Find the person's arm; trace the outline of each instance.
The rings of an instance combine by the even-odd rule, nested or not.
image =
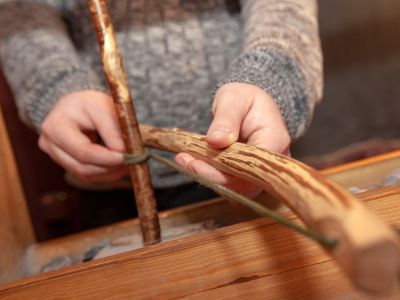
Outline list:
[[[90,90],[104,90],[95,74],[89,68],[82,64],[69,36],[65,25],[60,14],[50,6],[24,1],[10,1],[0,6],[0,58],[3,71],[12,90],[22,119],[28,124],[34,126],[36,130],[40,131],[42,122],[56,102],[71,91]]]
[[[242,82],[256,85],[266,92],[275,100],[279,107],[292,139],[296,139],[304,133],[311,119],[314,107],[322,95],[322,56],[318,29],[317,10],[316,0],[289,0],[285,1],[273,0],[243,0],[241,13],[243,24],[243,32],[242,36],[243,42],[241,55],[231,63],[220,85],[230,82]]]
[[[212,109],[214,117],[207,134],[206,139],[210,146],[223,148],[238,140],[272,151],[289,154],[290,141],[296,139],[304,133],[311,119],[313,110],[322,93],[322,58],[318,34],[317,9],[315,0],[243,0],[242,5],[243,39],[242,52],[229,66],[214,97]],[[186,152],[177,155],[176,161],[189,169],[250,196],[256,195],[258,191],[250,184],[218,171],[206,163],[195,159]]]
[[[123,157],[123,145],[111,98],[103,92],[105,90],[96,74],[87,66],[83,64],[69,36],[61,15],[53,7],[26,1],[10,1],[0,5],[0,57],[2,68],[13,92],[21,117],[26,123],[32,126],[40,133],[39,146],[58,163],[66,169],[78,176],[90,180],[96,179],[107,180],[119,177],[124,173],[122,165]],[[94,143],[86,133],[99,131],[107,147]]]

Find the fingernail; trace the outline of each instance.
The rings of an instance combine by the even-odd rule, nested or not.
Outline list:
[[[182,166],[186,167],[186,166],[189,161],[189,160],[186,156],[182,155],[177,155],[175,159],[176,163]]]
[[[229,140],[233,140],[234,138],[233,134],[229,129],[221,128],[217,128],[219,129],[215,129],[209,133],[209,137],[213,139],[224,139],[228,138]]]

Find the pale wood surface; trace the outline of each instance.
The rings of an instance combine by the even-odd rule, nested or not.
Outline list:
[[[85,252],[93,246],[105,241],[109,242],[122,237],[134,237],[140,235],[140,227],[138,219],[133,219],[94,229],[41,243],[30,247],[27,259],[29,274],[37,274],[41,269],[45,265],[53,259],[62,256],[72,256],[78,258],[82,258]],[[188,226],[210,220],[219,227],[227,226],[259,217],[258,215],[242,207],[233,206],[225,200],[220,198],[211,200],[204,202],[166,211],[159,214],[161,228],[164,235],[175,228],[179,228],[183,226]]]
[[[23,193],[18,172],[3,118],[0,107],[0,253],[0,283],[8,279],[19,277],[24,268],[23,264],[24,262],[23,258],[25,250],[28,246],[34,243],[34,236]]]
[[[400,295],[397,288],[382,296],[370,296],[354,289],[332,258],[313,242],[279,225],[263,219],[258,219],[218,229],[210,233],[202,234],[141,249],[132,252],[79,265],[62,270],[43,274],[10,283],[0,288],[0,298],[5,299],[174,299],[184,297],[199,299],[233,298],[252,299],[398,299]],[[359,195],[368,207],[387,223],[400,226],[400,187],[394,187]],[[296,219],[292,214],[288,213],[288,217]]]
[[[82,257],[88,249],[105,241],[111,241],[123,237],[138,235],[140,231],[139,227],[139,223],[137,219],[132,219],[87,231],[52,240],[35,245],[29,249],[28,261],[28,272],[31,274],[37,274],[41,268],[53,259],[60,256],[65,256]],[[222,227],[253,219],[258,218],[258,215],[249,210],[244,209],[240,206],[232,206],[226,200],[220,199],[216,199],[204,202],[166,211],[160,213],[160,224],[163,231],[178,227],[184,225],[188,225],[208,220],[214,221],[218,226]],[[397,163],[400,159],[400,151],[395,152],[363,160],[322,171],[325,174],[330,178],[337,178],[336,174],[340,174],[340,183],[344,186],[352,186],[352,182],[355,176],[359,181],[361,186],[367,186],[366,182],[372,183],[370,178],[364,176],[366,170],[371,174],[380,174],[380,176],[375,175],[371,187],[377,186],[382,183],[385,176],[390,172],[397,168]],[[271,205],[271,197],[264,196],[263,201],[267,204]],[[353,176],[346,176],[348,171]]]
[[[146,145],[174,152],[188,152],[195,156],[207,161],[218,169],[250,181],[281,200],[298,215],[307,226],[319,232],[324,236],[339,241],[339,246],[334,248],[331,253],[356,284],[366,289],[378,291],[386,289],[392,285],[396,284],[400,270],[400,244],[397,234],[356,201],[354,197],[342,187],[311,168],[293,159],[241,143],[234,143],[230,146],[222,150],[210,148],[204,140],[204,136],[177,129],[157,128],[145,125],[141,125],[143,140]]]
[[[371,189],[379,187],[383,184],[384,178],[393,172],[400,169],[400,150],[399,150],[354,162],[331,168],[324,170],[324,173],[343,186],[347,188],[352,187],[356,187],[360,189]]]

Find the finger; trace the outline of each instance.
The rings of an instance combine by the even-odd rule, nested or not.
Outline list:
[[[175,162],[180,166],[184,168],[186,168],[186,166],[189,161],[195,159],[190,154],[183,152],[179,153],[175,156]]]
[[[225,186],[241,194],[252,198],[258,195],[262,191],[252,183],[226,173],[220,171],[216,169],[212,166],[204,161],[193,158],[190,154],[185,153],[181,153],[176,156],[177,163],[191,171],[210,180]]]
[[[48,138],[55,144],[76,160],[83,164],[89,164],[107,167],[112,167],[120,165],[123,163],[123,154],[120,152],[114,151],[98,144],[92,143],[90,139],[75,126],[66,124],[63,128],[56,133],[54,132]]]
[[[90,177],[103,175],[112,172],[116,172],[120,171],[123,167],[115,168],[108,168],[95,165],[87,164],[83,164],[75,159],[56,145],[45,141],[41,143],[47,145],[42,148],[45,148],[47,153],[51,156],[51,158],[61,165],[65,169],[75,175],[79,177],[88,178]]]
[[[220,184],[225,186],[230,189],[242,195],[252,198],[258,195],[261,191],[261,189],[257,188],[254,184],[239,178],[220,171],[216,169],[207,163],[201,160],[193,159],[188,165],[188,169],[200,175]]]
[[[117,181],[125,177],[129,174],[129,169],[126,167],[118,170],[112,171],[110,171],[107,173],[99,175],[94,175],[90,176],[80,177],[83,181],[90,183],[96,183],[113,182]]]
[[[253,132],[247,141],[247,144],[255,146],[272,152],[285,154],[286,156],[289,152],[290,138],[285,131],[268,127],[263,127]]]
[[[249,109],[251,103],[251,99],[237,99],[243,96],[228,92],[220,92],[222,93],[217,93],[214,101],[215,105],[214,108],[214,117],[207,134],[206,140],[210,146],[217,148],[223,148],[228,146],[238,139],[242,122]]]
[[[230,181],[226,178],[230,175],[225,176],[224,174],[205,162],[196,159],[188,153],[179,153],[175,159],[178,164],[187,169],[211,180],[223,185],[227,185]]]
[[[269,97],[265,92],[256,96],[250,109],[244,120],[241,132],[241,136],[245,139],[247,144],[253,145],[270,151],[281,153],[287,153],[290,143],[290,139],[284,122],[279,109],[273,99]]]
[[[187,153],[178,153],[175,158],[176,163],[185,168],[187,168],[186,166],[192,161],[195,159],[189,154]],[[238,206],[239,204],[235,201],[234,200],[229,198],[229,197],[224,196],[230,203],[231,205]]]
[[[107,147],[113,150],[121,152],[125,151],[125,144],[124,146],[121,130],[119,126],[118,119],[111,99],[110,98],[111,103],[109,109],[95,111],[87,110],[90,118],[102,139]]]

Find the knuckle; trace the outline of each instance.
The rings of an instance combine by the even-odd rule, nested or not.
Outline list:
[[[286,147],[290,145],[291,141],[291,138],[288,132],[286,130],[282,138],[282,142]]]
[[[47,142],[46,144],[45,139],[42,135],[39,137],[38,144],[39,148],[44,151],[47,152]]]
[[[85,148],[83,148],[77,152],[76,157],[80,162],[86,163],[90,162],[91,155],[90,150],[84,147]]]
[[[231,97],[235,97],[237,95],[237,91],[235,91],[229,88],[223,86],[218,90],[216,94],[215,101],[213,102],[218,102],[227,100],[233,98]]]
[[[189,161],[186,165],[185,168],[190,171],[196,173],[200,175],[196,167],[196,161],[194,160]]]
[[[291,143],[291,139],[289,133],[286,131],[281,135],[279,143],[280,147],[280,151],[282,152],[287,150]]]
[[[49,122],[49,120],[50,119],[46,119],[43,123],[41,127],[41,135],[47,136],[52,133],[51,132],[53,127],[50,120]]]

